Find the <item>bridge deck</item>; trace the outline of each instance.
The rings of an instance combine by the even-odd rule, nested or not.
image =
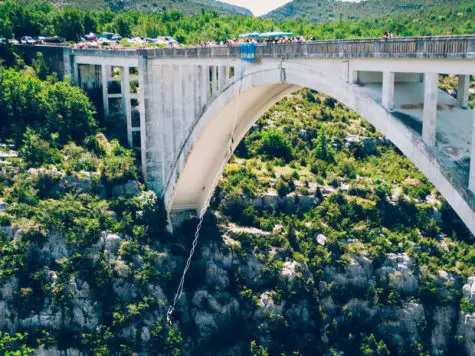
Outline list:
[[[256,58],[344,58],[458,58],[462,59],[475,58],[475,35],[459,36],[408,37],[388,39],[367,39],[333,40],[271,44],[257,44],[256,51]],[[177,48],[115,49],[72,49],[74,55],[89,55],[123,57],[127,57],[140,55],[148,58],[165,57],[197,58],[202,57],[240,58],[241,53],[240,46],[190,46]],[[39,47],[59,47],[50,45],[40,45]]]

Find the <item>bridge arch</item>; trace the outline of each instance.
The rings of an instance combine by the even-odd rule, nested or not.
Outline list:
[[[227,162],[226,148],[235,123],[235,127],[232,147],[233,151],[259,117],[287,95],[302,88],[312,89],[334,98],[364,118],[387,138],[421,170],[453,208],[471,231],[475,234],[475,213],[468,203],[467,192],[452,181],[449,175],[439,163],[431,149],[423,142],[421,137],[412,131],[397,119],[376,100],[368,95],[360,86],[350,83],[341,77],[308,66],[303,63],[283,63],[278,67],[274,65],[266,67],[259,66],[258,70],[246,70],[242,80],[237,79],[207,105],[202,115],[195,123],[188,135],[173,166],[172,172],[164,188],[164,197],[168,212],[173,216],[175,212],[192,211],[199,212],[207,203],[206,198],[215,187]]]

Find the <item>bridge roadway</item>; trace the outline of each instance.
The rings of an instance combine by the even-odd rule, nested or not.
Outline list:
[[[207,199],[228,159],[225,148],[232,134],[235,148],[259,116],[288,94],[305,87],[330,95],[361,115],[396,145],[430,180],[459,215],[471,231],[475,234],[475,160],[471,159],[475,152],[474,114],[468,107],[470,75],[475,74],[475,36],[449,36],[412,38],[321,41],[303,43],[257,45],[255,63],[242,62],[240,47],[195,47],[156,49],[121,50],[74,49],[62,47],[20,46],[21,50],[31,55],[40,49],[61,74],[70,75],[77,84],[87,88],[102,87],[104,112],[107,117],[122,123],[130,146],[141,150],[143,174],[149,187],[163,196],[168,210],[174,222],[200,211],[208,204]],[[439,74],[458,75],[457,97],[453,97],[438,89]]]

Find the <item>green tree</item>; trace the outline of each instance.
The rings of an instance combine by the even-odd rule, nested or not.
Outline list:
[[[264,132],[260,141],[259,153],[265,154],[269,156],[281,158],[287,161],[292,158],[292,151],[291,146],[288,140],[284,134],[279,131],[272,128]]]
[[[327,162],[333,162],[334,158],[334,151],[332,147],[328,141],[324,130],[322,129],[319,133],[316,140],[315,145],[315,154],[317,158]]]
[[[22,146],[20,150],[21,155],[30,167],[39,167],[44,164],[48,164],[56,162],[59,160],[59,154],[57,150],[51,147],[48,142],[40,138],[34,130],[27,128],[26,132],[25,132]]]
[[[76,8],[70,7],[66,7],[64,10],[56,15],[54,23],[55,23],[55,31],[57,35],[63,37],[69,41],[78,41],[85,32],[84,23],[85,23],[84,16],[83,12]]]

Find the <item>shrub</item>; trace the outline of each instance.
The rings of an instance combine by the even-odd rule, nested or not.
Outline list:
[[[283,197],[292,192],[295,190],[295,184],[292,178],[293,177],[288,177],[282,176],[277,179],[276,185],[276,189],[280,197]]]
[[[268,131],[264,132],[260,141],[260,146],[258,150],[259,153],[267,155],[271,157],[275,157],[284,159],[285,161],[289,161],[292,157],[292,151],[291,146],[284,134],[274,129],[269,129]]]
[[[60,159],[59,153],[56,149],[52,148],[48,142],[40,138],[37,133],[33,130],[28,128],[25,133],[22,146],[20,150],[20,153],[29,167],[39,167],[45,164],[57,163]]]

